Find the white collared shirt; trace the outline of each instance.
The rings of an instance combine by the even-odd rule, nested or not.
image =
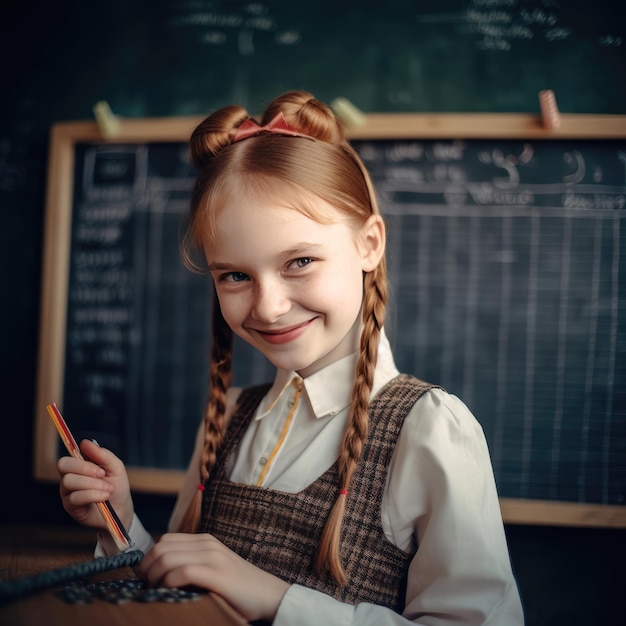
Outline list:
[[[411,624],[434,626],[472,625],[519,626],[523,624],[521,602],[512,572],[490,458],[482,428],[466,406],[457,397],[435,388],[418,400],[404,421],[390,465],[381,510],[382,527],[389,541],[407,552],[416,544],[420,546],[409,567],[405,610],[401,616],[386,608],[364,603],[354,606],[342,603],[322,593],[293,584],[283,598],[273,626],[345,625],[372,626]],[[294,372],[278,371],[273,385],[259,407],[228,467],[230,480],[255,485],[264,472],[263,486],[289,492],[301,491],[327,470],[338,457],[347,415],[357,354],[343,358],[303,380]],[[186,477],[170,521],[170,530],[174,530],[199,481],[198,463],[203,440],[199,435]],[[387,338],[382,334],[372,395],[398,374]],[[130,529],[135,543],[149,549],[149,539],[136,518]],[[240,390],[229,390],[228,419]],[[304,390],[286,427],[299,384]]]

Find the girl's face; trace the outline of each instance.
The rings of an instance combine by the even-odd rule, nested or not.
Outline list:
[[[305,377],[358,349],[364,272],[375,268],[384,253],[384,228],[380,216],[372,216],[357,234],[340,212],[319,198],[309,199],[313,207],[332,219],[332,223],[322,224],[294,209],[277,207],[266,200],[256,199],[247,194],[228,202],[217,218],[215,244],[204,250],[216,287],[222,314],[233,332],[262,352],[276,367],[295,371]]]

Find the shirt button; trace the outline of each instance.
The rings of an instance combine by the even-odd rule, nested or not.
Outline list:
[[[291,408],[295,405],[295,401],[294,399],[290,399],[288,403],[288,407]]]
[[[267,463],[267,459],[266,457],[262,457],[259,462],[260,462],[261,465],[265,465]]]

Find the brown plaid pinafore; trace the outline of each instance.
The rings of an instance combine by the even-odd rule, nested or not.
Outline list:
[[[337,462],[308,487],[297,493],[288,493],[262,487],[230,482],[225,474],[226,460],[235,450],[260,401],[269,389],[268,384],[243,390],[231,421],[215,467],[204,491],[200,531],[212,534],[246,560],[290,583],[294,583],[318,590],[344,602],[354,604],[366,602],[389,607],[399,612],[403,610],[408,566],[415,552],[407,553],[393,545],[385,536],[381,524],[381,503],[386,481],[387,469],[404,419],[416,401],[433,386],[408,375],[399,375],[379,391],[371,402],[369,412],[369,430],[359,465],[351,483],[342,526],[340,555],[348,581],[343,588],[314,570],[314,557],[321,532],[338,492]]]

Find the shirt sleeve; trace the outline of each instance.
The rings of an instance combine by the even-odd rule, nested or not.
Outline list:
[[[437,389],[426,393],[415,405],[405,421],[392,458],[381,512],[385,534],[397,546],[408,551],[417,544],[418,549],[409,566],[405,608],[401,616],[384,607],[364,603],[353,606],[338,601],[322,593],[293,584],[284,596],[274,621],[274,626],[284,626],[295,623],[306,626],[322,623],[329,625],[388,626],[414,625],[433,626],[522,626],[524,620],[518,591],[511,569],[494,477],[486,441],[481,427],[468,409],[459,399]]]
[[[144,554],[148,552],[154,544],[153,538],[144,527],[135,513],[128,531],[132,544],[132,550],[141,550]],[[95,558],[101,557],[112,556],[120,552],[112,538],[108,533],[102,532],[98,532],[98,539],[94,553]]]
[[[318,626],[322,624],[329,626],[409,626],[425,625],[429,622],[410,621],[390,609],[367,603],[361,603],[355,606],[338,601],[323,593],[298,585],[293,584],[283,597],[276,616],[273,622],[273,626],[292,626],[296,624],[300,626]]]
[[[409,567],[404,617],[431,626],[445,626],[461,623],[466,625],[521,626],[524,620],[517,586],[513,576],[488,446],[481,426],[466,406],[457,398],[440,389],[433,389],[420,399],[405,420],[390,467],[383,507],[383,524],[395,544],[406,550],[413,540],[418,549]]]

